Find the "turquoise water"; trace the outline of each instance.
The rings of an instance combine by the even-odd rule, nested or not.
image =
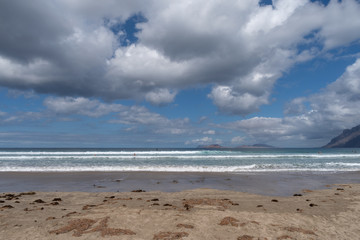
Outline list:
[[[304,171],[325,172],[360,171],[360,149],[318,149],[314,148],[300,149],[235,149],[213,150],[189,149],[62,149],[0,149],[0,172],[55,172],[102,171],[141,171],[164,172],[274,172],[299,172]]]

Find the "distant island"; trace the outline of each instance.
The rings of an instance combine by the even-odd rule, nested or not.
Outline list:
[[[338,136],[332,139],[327,145],[323,146],[323,148],[360,148],[360,125],[356,126],[351,129],[346,129]]]
[[[235,147],[232,148],[275,148],[275,147],[270,145],[264,144],[254,144],[252,145],[243,145]],[[211,149],[222,149],[231,148],[229,147],[225,147],[218,144],[213,144],[209,145],[201,145],[196,148]]]

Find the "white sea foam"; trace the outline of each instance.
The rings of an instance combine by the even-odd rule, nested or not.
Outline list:
[[[269,172],[335,172],[340,170],[336,168],[320,168],[316,169],[308,168],[298,168],[266,169],[256,169],[245,167],[189,167],[185,166],[181,167],[161,167],[153,166],[145,167],[147,166],[139,167],[114,167],[104,166],[102,167],[46,167],[42,168],[38,167],[13,167],[1,168],[0,172],[128,172],[137,171],[160,172],[207,172],[212,173],[230,172],[234,173]],[[354,171],[360,171],[360,167],[355,169],[342,169],[341,171],[347,172]]]
[[[180,155],[195,154],[200,154],[204,152],[202,151],[196,151],[198,150],[190,151],[139,151],[133,150],[135,151],[81,151],[77,152],[69,151],[24,151],[12,152],[7,151],[1,152],[0,150],[0,155],[77,155],[75,156],[82,155],[131,155],[135,154],[148,155],[175,155],[182,154]]]
[[[11,160],[52,159],[119,159],[164,159],[168,158],[177,159],[330,159],[347,158],[360,159],[360,154],[330,154],[326,155],[304,154],[247,154],[215,155],[190,155],[190,153],[185,153],[189,155],[175,154],[149,154],[149,155],[142,153],[134,154],[105,154],[101,153],[97,154],[62,154],[54,154],[56,153],[38,155],[38,154],[9,155],[5,155],[0,152],[0,160]]]
[[[331,166],[339,166],[354,167],[360,167],[360,163],[353,163],[337,162],[333,162],[329,163],[326,163],[326,165]]]
[[[0,151],[0,172],[26,172],[30,171],[49,172],[55,171],[64,172],[89,171],[141,171],[164,172],[260,172],[293,171],[360,171],[360,154],[353,152],[343,150],[318,153],[313,150],[308,153],[301,151],[284,149],[284,151],[236,151],[180,150],[142,151],[138,150],[110,151],[6,151]]]

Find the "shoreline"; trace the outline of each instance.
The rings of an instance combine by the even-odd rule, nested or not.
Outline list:
[[[353,184],[360,183],[360,176],[359,172],[300,172],[232,173],[177,172],[176,172],[0,172],[0,192],[25,192],[29,191],[52,192],[129,192],[136,189],[142,189],[146,191],[177,192],[188,190],[203,188],[241,192],[271,196],[290,196],[295,192],[305,189],[310,189],[314,190],[325,189],[330,185],[337,184]]]

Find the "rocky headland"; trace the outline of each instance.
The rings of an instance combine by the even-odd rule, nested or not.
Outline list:
[[[360,125],[356,126],[351,129],[345,129],[341,134],[334,138],[327,144],[322,147],[327,148],[360,148]]]

